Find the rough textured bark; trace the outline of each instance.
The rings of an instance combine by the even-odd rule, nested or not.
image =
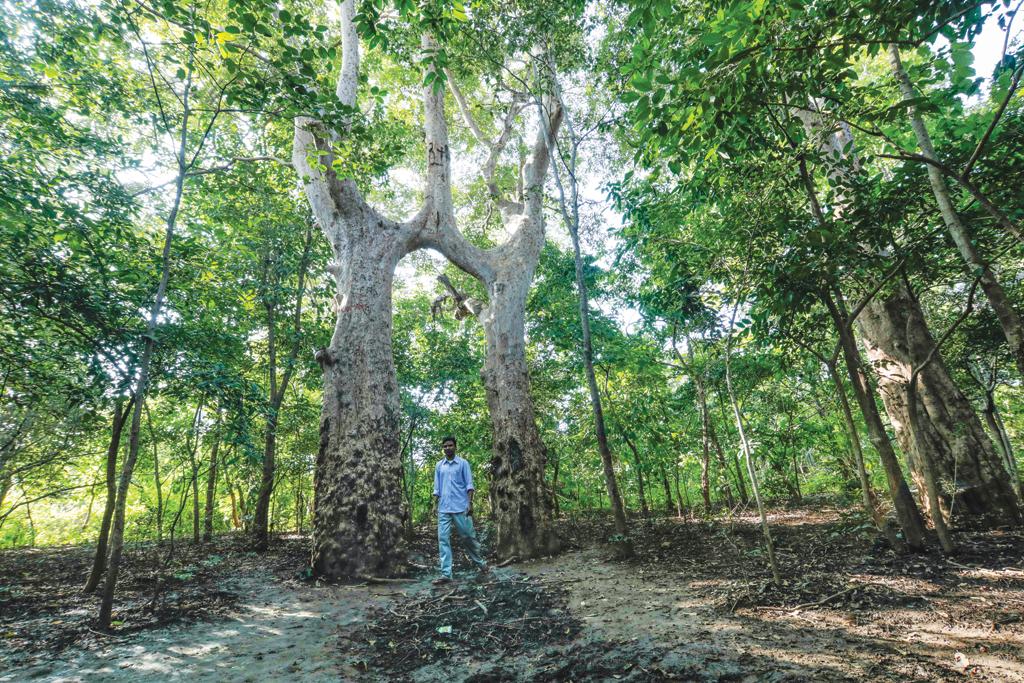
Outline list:
[[[957,212],[941,170],[932,164],[926,164],[930,184],[945,225],[963,260],[971,272],[978,275],[981,288],[998,320],[1020,373],[1024,376],[1024,324],[989,264],[985,261],[977,249],[970,230]],[[923,157],[931,161],[939,161],[923,119],[916,106],[910,105],[908,111],[912,127]],[[900,59],[899,50],[895,45],[889,45],[889,54],[895,77],[905,102],[914,100],[917,96]]]
[[[105,571],[107,558],[109,534],[115,505],[116,493],[116,465],[125,419],[132,407],[132,400],[124,408],[119,400],[115,405],[111,435],[106,458],[106,485],[107,495],[101,522],[92,568],[83,590],[87,594],[95,591]]]
[[[337,323],[329,346],[317,354],[325,378],[319,445],[314,482],[313,570],[318,576],[335,577],[392,573],[403,559],[400,547],[404,519],[399,434],[399,397],[391,344],[392,326],[391,290],[394,269],[405,250],[402,227],[378,216],[366,204],[356,204],[362,210],[352,211],[350,202],[346,222],[340,226],[332,217],[338,215],[331,205],[313,207],[319,219],[331,229],[335,260]],[[354,193],[352,181],[345,181],[340,189]]]
[[[550,499],[543,487],[546,451],[536,425],[525,354],[525,301],[536,263],[531,250],[524,255],[530,258],[512,260],[518,265],[503,264],[497,269],[495,281],[488,291],[490,302],[483,315],[487,353],[482,373],[486,390],[493,435],[490,494],[496,525],[495,549],[500,557],[532,557],[556,552],[561,544],[553,529]],[[539,259],[539,244],[535,251]]]
[[[903,282],[888,297],[871,300],[858,319],[868,356],[875,368],[882,397],[902,450],[910,459],[912,472],[925,509],[931,511],[926,496],[925,463],[916,445],[920,445],[927,455],[942,494],[939,499],[948,512],[952,493],[956,493],[958,509],[979,517],[991,515],[993,520],[1002,523],[1020,523],[1021,515],[1010,477],[1000,456],[968,400],[954,383],[937,351],[918,302]],[[915,392],[916,405],[909,406],[907,388],[913,368],[920,367],[933,352],[934,357],[921,372]]]
[[[314,120],[299,118],[295,123],[292,163],[300,175],[310,207],[334,254],[328,268],[335,282],[336,325],[329,346],[316,353],[325,381],[315,477],[311,564],[315,574],[329,578],[392,573],[404,559],[400,545],[405,514],[401,485],[399,397],[392,353],[392,279],[397,262],[414,247],[414,236],[439,214],[428,198],[424,207],[410,222],[400,223],[386,219],[364,201],[353,180],[338,177],[331,143],[338,135]],[[354,20],[355,0],[345,0],[341,7],[342,63],[335,94],[342,106],[355,107],[359,70],[359,42]],[[428,168],[433,170],[436,152],[428,142]]]

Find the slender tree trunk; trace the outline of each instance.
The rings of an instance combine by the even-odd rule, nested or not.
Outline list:
[[[971,272],[978,275],[981,287],[1000,324],[1019,371],[1024,376],[1024,325],[1001,284],[987,262],[982,258],[975,245],[972,234],[961,218],[956,209],[941,171],[932,164],[926,164],[930,184],[944,222],[965,263]],[[922,156],[933,161],[939,161],[925,124],[916,106],[910,105],[907,110]],[[912,85],[901,61],[898,48],[894,45],[889,45],[889,54],[895,76],[905,103],[914,100],[916,96]]]
[[[137,382],[133,394],[135,401],[129,435],[129,449],[121,470],[116,497],[106,577],[98,618],[98,626],[102,629],[109,630],[114,597],[122,557],[127,499],[139,450],[142,409],[145,403],[150,379],[151,362],[156,346],[155,336],[169,282],[171,250],[176,222],[182,200],[185,178],[193,162],[186,161],[186,150],[191,111],[190,101],[193,64],[191,54],[186,69],[186,76],[182,100],[182,118],[177,151],[177,175],[175,183],[175,193],[167,219],[161,258],[160,279],[148,319],[142,352],[140,358]]]
[[[740,457],[741,450],[732,449],[732,459],[741,502],[745,505],[749,503],[749,497],[746,488]],[[727,400],[723,397],[720,386],[716,386],[716,392],[723,422],[726,427],[726,432],[728,435],[728,427],[729,419],[725,407]],[[720,440],[715,429],[713,420],[709,420],[709,433],[713,447],[720,453],[723,451]]]
[[[909,410],[909,429],[913,443],[912,448],[917,454],[917,458],[924,482],[930,516],[943,552],[950,554],[955,551],[955,546],[941,509],[939,498],[939,487],[935,471],[934,463],[927,450],[928,446],[923,439],[923,429],[920,424],[921,418],[921,409],[918,404],[916,390],[918,375],[914,373],[907,384],[905,400]]]
[[[552,501],[554,512],[554,517],[556,520],[560,518],[560,510],[559,479],[561,459],[556,452],[554,459],[554,468],[551,487],[552,491]]]
[[[100,527],[92,569],[82,592],[92,594],[97,588],[106,568],[109,534],[114,511],[117,490],[116,488],[117,460],[125,419],[132,409],[132,399],[122,408],[122,403],[119,399],[114,406],[114,414],[111,435],[106,458],[106,485],[107,495]]]
[[[676,462],[673,468],[674,481],[676,492],[677,518],[683,519],[684,501],[685,497],[685,504],[688,508],[689,504],[688,494],[685,495],[680,485],[680,470],[678,462]]]
[[[199,467],[196,457],[201,439],[200,430],[205,399],[205,395],[200,401],[195,412],[186,445],[191,475],[190,484],[192,491],[192,535],[194,544],[200,544],[200,515],[199,492]]]
[[[622,436],[633,455],[637,474],[637,484],[639,503],[642,518],[648,518],[650,514],[646,491],[646,483],[643,474],[643,462],[636,445],[625,430],[619,430]]]
[[[589,316],[589,295],[584,272],[584,266],[579,235],[578,194],[574,175],[569,174],[570,192],[567,198],[556,167],[555,173],[561,192],[560,196],[564,221],[569,230],[573,246],[576,284],[579,301],[579,314],[583,341],[582,352],[599,452],[601,458],[605,482],[611,504],[616,533],[625,538],[628,534],[626,519],[614,470],[613,457],[609,446],[603,408],[594,370],[592,339]],[[631,552],[626,548],[625,553]]]
[[[952,380],[930,334],[919,304],[904,281],[888,298],[875,298],[864,309],[858,320],[868,354],[875,367],[882,397],[903,451],[908,455],[926,511],[931,515],[926,469],[930,469],[939,491],[937,498],[947,513],[952,503],[951,495],[955,494],[967,513],[978,518],[989,517],[995,523],[1020,524],[1021,516],[1013,486],[1003,462],[969,401]],[[913,368],[921,366],[930,359],[923,367],[913,392],[907,389]],[[907,404],[907,397],[915,396],[916,404]]]
[[[232,524],[234,529],[237,530],[241,528],[241,523],[235,494],[233,485],[229,483],[227,487],[231,503],[232,517]]]
[[[702,451],[701,489],[707,511],[711,510],[710,489],[710,455],[713,449],[720,467],[720,474],[724,488],[723,492],[728,506],[731,510],[736,506],[729,483],[729,469],[726,463],[723,452],[716,435],[708,406],[705,381],[695,362],[692,343],[687,344],[687,357],[685,361],[675,346],[673,337],[673,347],[679,360],[685,362],[696,390],[701,421]],[[738,488],[745,503],[746,493],[737,462],[737,473]]]
[[[874,522],[877,528],[887,535],[893,548],[897,547],[895,543],[895,535],[890,533],[890,528],[880,510],[866,469],[859,431],[855,422],[849,402],[846,395],[845,385],[833,362],[825,363],[835,388],[844,423],[854,457],[856,472],[860,485],[863,506],[866,513]]]
[[[852,333],[843,314],[830,294],[824,290],[819,294],[831,315],[838,334],[851,385],[867,427],[869,437],[879,456],[885,473],[898,524],[908,547],[916,551],[923,550],[926,544],[924,522],[907,485],[894,450],[882,422],[871,385],[862,372],[860,354]]]
[[[265,427],[264,440],[264,451],[262,461],[260,486],[257,497],[252,528],[253,534],[253,549],[260,551],[266,550],[269,544],[269,512],[275,479],[276,457],[277,417],[280,406],[271,403]]]
[[[710,493],[710,450],[709,445],[706,439],[702,439],[702,455],[700,463],[701,467],[700,487],[702,496],[704,503],[704,516],[711,515],[712,503]]]
[[[157,542],[159,546],[163,541],[163,516],[164,510],[161,478],[157,436],[152,422],[151,413],[147,405],[145,409],[149,434],[153,452],[152,456],[154,465],[154,480],[157,503],[157,507],[155,517],[157,532]]]
[[[985,418],[995,438],[994,440],[1003,458],[1012,483],[1017,493],[1018,500],[1024,500],[1024,488],[1020,479],[1012,444],[994,398],[994,389],[986,390],[986,406],[984,410]]]
[[[762,500],[750,445],[746,437],[742,415],[732,386],[731,375],[732,327],[735,319],[736,308],[733,308],[733,318],[730,322],[725,364],[726,386],[730,402],[734,415],[740,444],[743,451],[751,487],[759,513],[770,568],[775,585],[781,585],[781,577],[775,554],[774,545],[766,514]]]
[[[665,506],[667,514],[671,514],[674,506],[673,498],[669,481],[663,462],[659,461],[659,468],[665,496]]]
[[[218,412],[217,424],[215,428],[213,443],[211,447],[208,469],[204,517],[203,541],[208,542],[212,541],[214,509],[216,486],[218,455],[221,437],[220,431],[221,425],[220,411]]]

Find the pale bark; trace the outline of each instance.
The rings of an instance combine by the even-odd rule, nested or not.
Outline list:
[[[410,222],[400,223],[386,219],[365,202],[352,179],[339,177],[331,144],[336,135],[312,119],[296,119],[292,158],[312,211],[334,254],[328,269],[334,278],[336,323],[330,344],[316,354],[325,378],[314,491],[312,568],[316,574],[327,578],[389,574],[401,567],[403,554],[400,546],[405,510],[402,497],[398,386],[391,348],[392,320],[392,279],[399,259],[415,247],[413,237],[437,212],[428,204]],[[337,100],[343,105],[355,109],[360,60],[354,0],[345,0],[341,6],[342,64],[336,87]],[[428,144],[428,166],[436,162]]]
[[[534,557],[555,552],[562,545],[553,527],[551,498],[543,483],[547,454],[536,425],[525,353],[525,302],[545,240],[543,217],[543,186],[550,159],[545,139],[555,133],[561,121],[561,108],[550,104],[541,114],[541,130],[534,144],[530,162],[523,167],[523,196],[512,202],[494,196],[493,178],[486,178],[511,238],[496,248],[484,251],[469,243],[457,229],[451,196],[450,153],[442,92],[427,85],[424,95],[428,157],[428,201],[432,210],[426,224],[415,240],[415,247],[435,248],[461,269],[478,279],[486,287],[488,302],[479,315],[485,331],[486,357],[482,371],[491,419],[493,442],[490,495],[496,527],[494,549],[500,557]],[[504,145],[499,141],[488,145],[490,153],[483,172],[493,169],[493,160]],[[428,37],[423,43],[426,50],[434,49]]]
[[[734,416],[741,448],[743,452],[751,487],[758,510],[770,569],[775,585],[781,585],[781,577],[775,554],[774,544],[760,492],[759,484],[753,460],[752,450],[746,435],[743,417],[732,386],[731,365],[731,360],[733,337],[733,330],[738,302],[733,309],[726,346],[725,367],[726,388]]]
[[[941,492],[939,498],[948,512],[954,493],[960,510],[978,518],[990,515],[996,523],[1020,523],[1021,517],[1012,482],[1003,462],[970,403],[951,378],[925,322],[919,303],[904,283],[900,283],[889,297],[873,299],[858,318],[868,356],[875,368],[881,394],[902,449],[910,459],[913,473],[927,511],[931,513],[931,502],[924,495],[927,491],[927,474],[930,469]],[[907,390],[913,369],[923,366],[913,392]],[[907,404],[911,395],[916,399],[916,404]],[[933,359],[923,367],[926,358]]]
[[[1020,373],[1024,376],[1024,324],[992,269],[977,250],[971,232],[956,210],[943,174],[934,164],[928,163],[927,170],[930,184],[945,225],[963,260],[973,275],[978,277],[983,291],[998,320]],[[939,160],[924,122],[916,106],[910,104],[908,111],[912,127],[923,157],[927,160],[935,162]],[[889,45],[889,54],[894,73],[904,102],[915,99],[914,89],[900,59],[899,50],[895,45]]]

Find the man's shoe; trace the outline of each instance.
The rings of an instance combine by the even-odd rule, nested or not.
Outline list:
[[[432,585],[442,585],[452,583],[453,579],[450,577],[442,576],[432,581]]]

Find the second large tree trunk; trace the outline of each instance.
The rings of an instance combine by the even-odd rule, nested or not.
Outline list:
[[[482,316],[486,339],[486,362],[481,372],[485,386],[492,425],[493,447],[491,466],[490,497],[496,525],[495,549],[500,557],[534,557],[558,552],[560,541],[553,528],[550,497],[544,489],[544,476],[547,454],[536,425],[526,361],[524,316],[526,296],[532,277],[523,277],[522,268],[512,266],[507,277],[499,273],[489,288],[489,305]]]
[[[924,462],[915,444],[925,447],[943,494],[942,501],[947,510],[952,501],[950,496],[955,492],[958,510],[975,517],[990,516],[998,523],[1020,523],[1021,515],[1010,478],[993,444],[968,400],[953,382],[939,355],[920,374],[916,406],[908,406],[906,388],[913,369],[923,364],[935,346],[919,304],[905,284],[901,284],[888,298],[872,300],[861,314],[859,321],[868,355],[875,367],[879,380],[879,388],[902,450],[909,457],[922,504],[927,508]],[[917,410],[915,423],[920,432],[915,443],[910,410]]]

